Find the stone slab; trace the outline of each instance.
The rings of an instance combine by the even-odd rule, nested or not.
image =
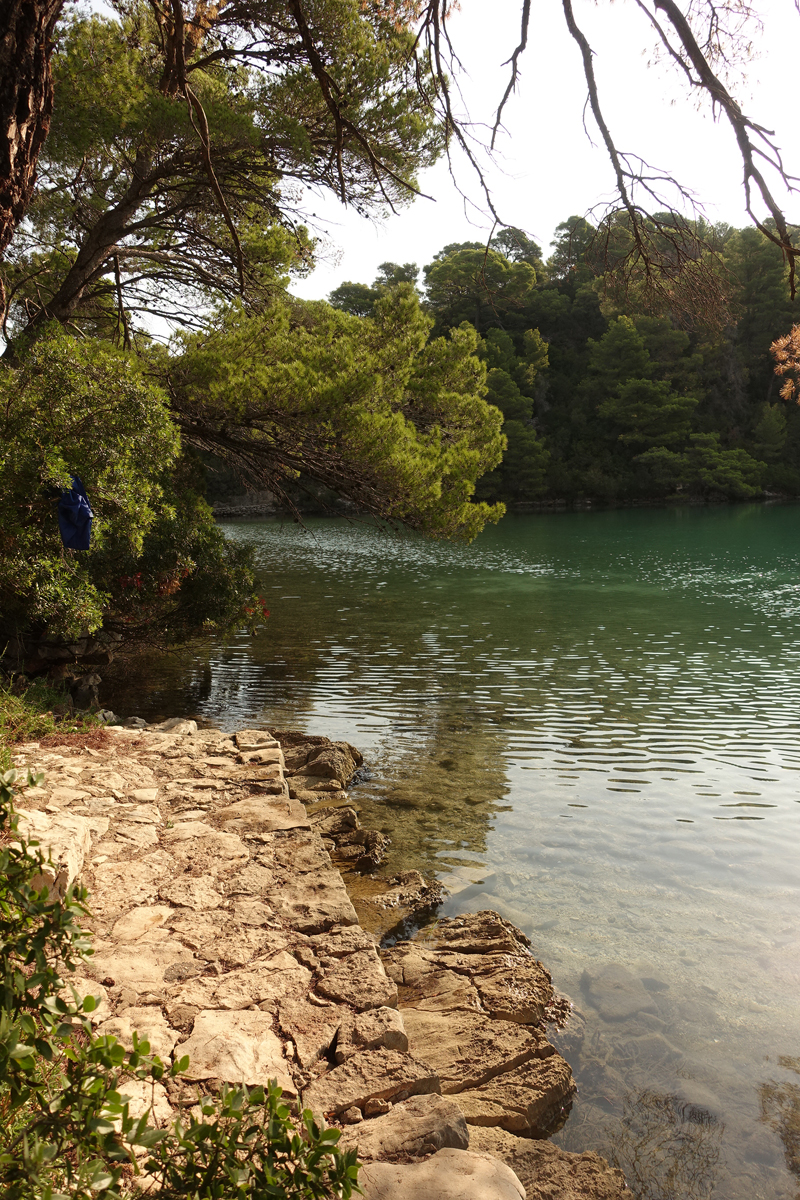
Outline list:
[[[184,875],[160,887],[159,896],[177,906],[191,909],[195,911],[207,911],[216,909],[223,903],[224,897],[209,878],[202,876],[190,876]]]
[[[191,1063],[183,1075],[190,1080],[217,1078],[230,1083],[252,1086],[274,1079],[288,1096],[296,1096],[296,1089],[283,1053],[281,1042],[273,1030],[271,1015],[261,1012],[201,1011],[196,1016],[191,1036],[177,1048],[178,1056],[188,1055]]]
[[[164,904],[154,906],[138,906],[116,921],[112,930],[112,937],[118,942],[132,942],[137,940],[153,930],[162,926],[172,913],[172,909]]]
[[[470,1143],[470,1132],[459,1105],[454,1099],[434,1094],[413,1096],[395,1104],[387,1114],[346,1129],[339,1143],[342,1148],[357,1147],[360,1159],[365,1162],[401,1156],[413,1158],[426,1156],[445,1148],[467,1149]]]
[[[368,1049],[376,1049],[381,1047],[402,1052],[408,1052],[409,1044],[402,1017],[399,1011],[393,1007],[379,1007],[370,1011],[354,1014],[348,1010],[340,1026],[336,1044],[335,1058],[338,1065],[355,1054]]]
[[[75,881],[82,871],[91,847],[91,826],[88,819],[79,815],[60,812],[55,814],[21,808],[16,811],[19,818],[19,834],[27,839],[38,841],[40,851],[46,859],[51,858],[53,865],[44,869],[43,873],[63,897],[67,887]]]
[[[366,1200],[525,1200],[525,1190],[514,1172],[504,1163],[490,1155],[467,1150],[443,1149],[424,1162],[411,1164],[369,1163],[359,1173],[359,1184]]]
[[[362,1051],[317,1079],[304,1091],[303,1104],[322,1115],[336,1115],[354,1106],[361,1109],[367,1100],[375,1098],[388,1100],[399,1095],[403,1098],[413,1095],[441,1092],[439,1078],[428,1065],[406,1054],[384,1049]]]
[[[301,932],[308,933],[320,932],[336,925],[357,925],[358,919],[338,871],[330,870],[310,874],[302,879],[268,891],[264,898],[285,921]]]
[[[386,975],[375,947],[335,960],[335,965],[326,969],[316,985],[317,993],[334,1001],[350,1003],[358,1012],[387,1006],[395,1008],[398,1000],[397,985]]]
[[[480,1086],[496,1076],[511,1070],[534,1058],[540,1041],[527,1027],[509,1022],[492,1021],[483,1015],[461,1010],[445,1013],[419,1011],[413,1008],[402,1008],[402,1013],[410,1044],[418,1055],[436,1070],[441,1079],[443,1094],[452,1094]]]
[[[536,1057],[522,1065],[494,1078],[480,1087],[459,1092],[458,1101],[469,1125],[495,1125],[526,1137],[547,1136],[560,1121],[576,1090],[576,1086],[568,1063],[556,1052],[545,1058]]]

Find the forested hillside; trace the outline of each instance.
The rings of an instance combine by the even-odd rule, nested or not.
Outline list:
[[[705,282],[693,292],[691,278],[655,300],[644,279],[618,268],[626,249],[624,227],[601,247],[589,222],[573,216],[558,227],[552,256],[543,263],[540,249],[519,230],[504,230],[489,246],[476,242],[446,245],[420,273],[415,264],[384,264],[372,286],[345,282],[330,295],[332,305],[368,319],[379,297],[401,283],[416,283],[439,336],[467,322],[481,335],[477,352],[487,367],[488,400],[502,411],[508,446],[501,464],[478,482],[479,498],[521,503],[542,500],[621,502],[637,500],[746,498],[765,493],[800,495],[800,408],[782,398],[769,346],[798,320],[797,303],[790,300],[782,251],[756,229],[721,226],[700,229],[708,253],[697,269]],[[716,295],[709,296],[708,277],[715,281]]]

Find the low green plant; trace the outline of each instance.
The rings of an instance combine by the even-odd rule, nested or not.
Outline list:
[[[195,1111],[178,1115],[163,1129],[152,1120],[152,1106],[139,1116],[131,1115],[127,1081],[143,1081],[153,1089],[164,1077],[177,1077],[189,1067],[187,1056],[168,1068],[135,1033],[130,1051],[111,1036],[94,1035],[89,1017],[97,1003],[91,995],[80,999],[67,982],[92,951],[90,940],[79,923],[87,913],[85,888],[71,886],[64,897],[51,896],[45,875],[48,865],[36,842],[21,836],[13,806],[14,771],[0,775],[0,1194],[8,1200],[120,1200],[133,1188],[135,1176],[167,1200],[347,1200],[358,1190],[356,1152],[337,1149],[338,1131],[320,1126],[306,1110],[295,1127],[276,1083],[256,1088],[224,1088],[219,1098],[204,1097]],[[29,784],[38,785],[43,777],[28,775]]]
[[[15,743],[42,739],[57,733],[78,733],[96,729],[98,725],[98,717],[86,712],[73,713],[65,689],[44,679],[38,679],[23,687],[19,687],[19,678],[15,681],[4,680],[0,675],[0,771],[8,771],[12,765],[13,747]]]

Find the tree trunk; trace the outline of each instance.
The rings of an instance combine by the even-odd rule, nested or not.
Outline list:
[[[6,249],[30,202],[34,187],[39,153],[49,130],[53,103],[53,88],[50,63],[53,30],[63,5],[63,0],[0,0],[0,255]]]

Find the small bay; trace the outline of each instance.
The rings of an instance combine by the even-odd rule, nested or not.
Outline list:
[[[343,738],[361,748],[373,776],[355,791],[364,822],[392,837],[390,871],[414,867],[437,874],[451,891],[446,913],[494,907],[525,930],[542,961],[585,1019],[585,1036],[564,1047],[581,1089],[557,1142],[569,1150],[596,1149],[620,1162],[636,1195],[651,1200],[692,1200],[716,1194],[727,1200],[792,1200],[800,1186],[800,923],[800,511],[794,506],[739,505],[509,516],[467,548],[335,519],[309,519],[306,529],[265,520],[226,524],[228,537],[256,547],[262,588],[271,616],[262,630],[196,650],[143,658],[103,699],[126,716],[201,715],[226,728],[255,723]]]

